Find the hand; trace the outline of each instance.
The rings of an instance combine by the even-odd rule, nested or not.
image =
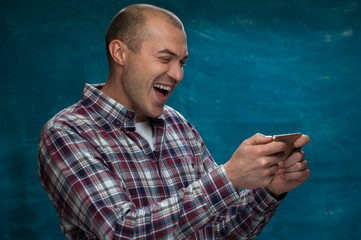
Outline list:
[[[269,186],[279,168],[278,162],[285,159],[284,151],[286,150],[286,145],[282,142],[274,142],[272,137],[268,137],[261,134],[256,134],[243,142],[230,159],[224,166],[228,176],[234,186],[237,190],[244,189],[252,189]]]
[[[310,170],[308,168],[308,163],[305,159],[305,153],[300,149],[309,143],[310,139],[307,135],[303,135],[295,141],[294,145],[296,149],[285,161],[278,163],[279,169],[275,176],[273,180],[265,189],[274,196],[278,196],[284,193],[294,189],[300,185],[309,178],[310,174]]]

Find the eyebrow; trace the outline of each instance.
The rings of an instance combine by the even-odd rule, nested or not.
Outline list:
[[[175,57],[177,57],[179,56],[175,53],[167,49],[164,49],[158,52],[159,53],[164,53],[169,54]],[[187,59],[189,55],[188,54],[182,59]]]

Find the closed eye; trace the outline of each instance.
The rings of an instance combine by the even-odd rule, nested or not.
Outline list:
[[[186,61],[188,57],[189,56],[187,56],[183,58],[180,62],[181,67],[184,67],[186,65]]]
[[[186,66],[186,65],[185,61],[180,61],[180,66],[182,67]]]
[[[165,62],[170,62],[171,60],[171,58],[167,57],[160,57],[160,61],[161,60]]]

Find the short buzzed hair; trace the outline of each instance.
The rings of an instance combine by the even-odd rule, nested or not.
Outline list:
[[[131,5],[121,10],[113,19],[110,24],[105,36],[106,46],[108,61],[110,63],[111,56],[109,50],[109,45],[114,39],[118,39],[126,44],[129,49],[134,52],[139,52],[141,48],[142,43],[149,37],[149,33],[147,25],[147,17],[151,15],[160,18],[162,18],[175,27],[181,30],[184,30],[183,24],[177,16],[171,12],[165,9],[160,8],[152,5],[142,4],[134,4],[136,5]]]

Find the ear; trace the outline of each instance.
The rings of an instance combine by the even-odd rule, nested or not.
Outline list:
[[[117,39],[115,39],[109,43],[109,51],[112,58],[114,62],[120,65],[124,65],[125,55],[125,46],[123,42]]]

